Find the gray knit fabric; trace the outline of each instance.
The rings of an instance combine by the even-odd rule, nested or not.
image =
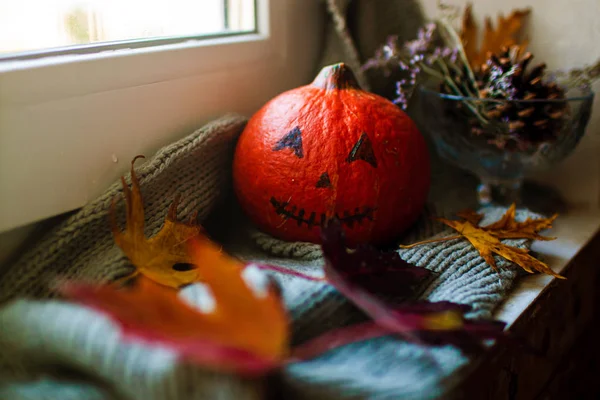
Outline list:
[[[94,385],[87,384],[83,382],[74,382],[66,380],[54,380],[47,378],[43,378],[33,382],[6,384],[0,388],[0,398],[5,399],[36,400],[40,399],[40,393],[44,393],[43,399],[78,400],[84,398],[88,400],[108,400],[116,397],[112,396],[104,390]]]
[[[177,362],[173,354],[166,350],[125,342],[119,337],[118,328],[104,316],[80,306],[57,300],[43,300],[52,297],[47,285],[58,277],[103,282],[127,272],[132,268],[112,240],[106,217],[110,202],[121,190],[116,182],[105,194],[64,221],[5,272],[0,283],[0,293],[4,301],[12,300],[0,308],[0,398],[23,399],[63,398],[76,399],[255,399],[263,396],[260,383]],[[457,349],[452,347],[432,348],[409,344],[399,339],[389,337],[357,343],[328,352],[313,360],[291,365],[282,372],[284,399],[420,399],[441,397],[446,389],[445,380],[468,361]],[[138,169],[144,198],[148,235],[155,234],[160,227],[169,204],[176,193],[183,194],[179,217],[184,218],[199,210],[201,222],[210,214],[230,185],[230,169],[233,145],[245,122],[243,118],[232,116],[216,121],[164,149]],[[498,259],[499,273],[492,271],[465,240],[457,240],[400,251],[401,257],[413,263],[440,273],[426,284],[420,297],[434,301],[449,300],[473,305],[472,317],[490,316],[513,282],[516,272],[506,261]],[[298,344],[331,329],[367,318],[328,285],[273,273],[282,286],[282,292],[293,323],[293,343]],[[275,243],[267,235],[251,234],[241,218],[229,218],[234,223],[225,229],[230,233],[224,241],[227,250],[245,259],[298,269],[310,274],[321,274],[322,258],[314,245]],[[472,187],[460,185],[461,178],[447,175],[450,170],[435,164],[431,206],[437,210],[425,213],[446,213],[473,198]],[[405,244],[440,232],[441,226],[424,217],[408,234]],[[201,300],[193,284],[180,294],[193,304]],[[485,210],[487,220],[498,219],[503,209]],[[262,241],[272,241],[262,247],[273,249],[269,254],[255,244]],[[519,219],[530,214],[521,210]]]

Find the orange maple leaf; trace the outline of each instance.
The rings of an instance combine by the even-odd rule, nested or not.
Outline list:
[[[468,60],[472,68],[477,69],[483,64],[488,57],[488,53],[497,54],[505,47],[508,48],[515,45],[519,45],[522,51],[526,46],[526,41],[521,40],[520,36],[526,17],[532,12],[529,8],[518,10],[513,10],[509,16],[505,18],[502,14],[498,15],[495,29],[489,16],[485,18],[485,26],[481,45],[477,47],[478,35],[478,28],[473,16],[472,5],[470,2],[466,7],[463,15],[462,26],[460,37]]]
[[[115,242],[124,252],[137,269],[131,274],[123,279],[129,279],[136,276],[140,273],[160,284],[174,288],[178,288],[182,286],[199,280],[200,274],[198,269],[193,263],[188,251],[189,241],[200,236],[203,229],[195,222],[197,215],[193,215],[187,223],[177,221],[177,208],[179,200],[179,195],[175,198],[169,209],[163,226],[157,234],[150,238],[146,238],[144,232],[145,219],[144,210],[139,181],[134,170],[135,161],[144,156],[136,156],[131,163],[131,190],[123,178],[121,178],[126,206],[126,228],[122,232],[118,227],[115,208],[116,200],[112,204],[109,215],[113,235]]]
[[[215,310],[208,315],[211,323],[222,328],[222,332],[215,332],[214,340],[219,340],[219,334],[227,333],[228,344],[235,343],[237,347],[251,349],[261,356],[281,359],[288,353],[288,319],[280,295],[279,289],[267,274],[260,270],[260,266],[252,263],[246,264],[226,254],[207,239],[201,241],[195,241],[192,247],[192,255],[194,262],[202,271],[202,281],[207,284],[216,299]]]
[[[450,220],[443,218],[437,218],[437,220],[456,230],[460,234],[451,236],[423,241],[407,246],[399,246],[403,248],[410,248],[428,243],[465,238],[477,249],[481,256],[493,269],[497,269],[493,254],[499,255],[519,266],[529,273],[536,271],[544,273],[560,279],[566,279],[555,272],[546,264],[530,255],[528,250],[507,245],[502,243],[501,239],[520,239],[551,240],[556,239],[540,235],[540,231],[550,228],[557,215],[547,218],[529,218],[523,222],[515,221],[516,207],[514,203],[497,222],[481,227],[477,225],[483,216],[471,210],[463,210],[457,214],[463,220]]]
[[[289,354],[289,336],[288,319],[277,288],[269,278],[253,264],[246,265],[223,254],[219,248],[207,239],[193,242],[191,254],[194,262],[202,268],[203,274],[202,292],[203,306],[196,309],[178,296],[177,292],[156,283],[143,275],[138,278],[132,288],[124,289],[111,285],[97,286],[80,283],[68,283],[62,286],[61,291],[72,299],[92,307],[108,315],[120,325],[124,336],[129,340],[158,344],[173,350],[184,359],[218,370],[254,375],[264,373],[280,365]]]

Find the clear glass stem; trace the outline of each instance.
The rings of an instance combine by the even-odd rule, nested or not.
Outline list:
[[[513,202],[518,205],[522,203],[521,196],[521,192],[523,181],[522,179],[507,181],[495,181],[482,179],[477,189],[478,201],[481,206],[497,205],[500,206],[510,206]]]

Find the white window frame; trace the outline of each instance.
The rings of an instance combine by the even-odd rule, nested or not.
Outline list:
[[[257,0],[257,32],[227,37],[193,40],[148,47],[112,50],[89,54],[71,54],[42,58],[0,62],[0,232],[5,231],[80,207],[97,196],[126,171],[129,161],[137,154],[150,155],[160,147],[187,134],[209,119],[229,111],[250,115],[267,100],[281,91],[306,83],[312,74],[321,41],[321,6],[317,0]]]

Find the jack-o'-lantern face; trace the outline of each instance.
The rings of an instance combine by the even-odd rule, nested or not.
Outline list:
[[[270,201],[276,213],[285,219],[295,221],[298,226],[305,225],[310,229],[317,225],[322,227],[333,215],[343,224],[351,228],[362,223],[366,220],[373,221],[375,206],[364,205],[340,212],[335,212],[335,203],[323,208],[325,204],[330,203],[325,199],[333,199],[332,194],[327,195],[327,191],[333,192],[337,189],[332,182],[329,171],[325,170],[317,177],[313,177],[315,191],[319,194],[318,199],[320,204],[312,204],[315,209],[307,209],[286,200],[272,196]],[[366,133],[362,134],[347,156],[345,162],[350,163],[361,160],[366,162],[374,168],[377,168],[377,163],[370,139]],[[279,151],[289,148],[295,157],[304,158],[304,152],[302,140],[302,130],[296,127],[275,144],[272,151]],[[339,184],[339,176],[335,183]]]
[[[353,84],[351,72],[343,66],[335,70],[321,73],[313,84],[284,93],[265,105],[249,122],[238,143],[234,161],[234,185],[242,206],[251,219],[262,229],[273,235],[286,240],[320,242],[320,227],[333,217],[340,219],[350,243],[389,241],[408,227],[417,217],[424,203],[429,183],[429,165],[424,141],[411,120],[392,103],[378,96],[361,91]]]

